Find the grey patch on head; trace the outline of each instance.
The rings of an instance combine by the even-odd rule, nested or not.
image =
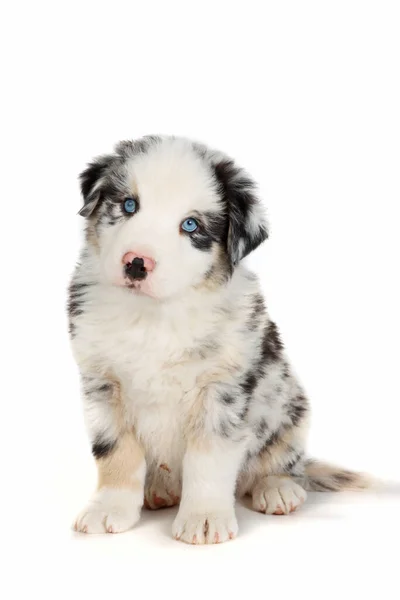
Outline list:
[[[128,141],[121,141],[115,147],[115,154],[103,155],[96,158],[92,161],[80,175],[81,192],[84,200],[84,204],[78,214],[88,218],[95,214],[104,199],[117,197],[118,195],[122,200],[124,193],[130,193],[126,186],[125,178],[126,174],[124,166],[127,160],[137,155],[145,153],[149,151],[151,147],[162,141],[162,138],[157,136],[147,136],[138,140]],[[116,223],[117,214],[112,214],[109,218],[107,223],[107,219],[103,219],[102,223],[112,225]],[[102,213],[107,212],[107,209]]]
[[[104,201],[98,212],[98,216],[95,228],[98,235],[101,227],[109,227],[114,225],[126,219],[128,215],[124,215],[122,209],[122,202],[117,202],[110,200],[105,197]],[[118,194],[121,199],[124,195],[123,191]]]
[[[124,159],[128,159],[141,154],[145,154],[153,147],[157,145],[162,142],[163,138],[158,135],[148,135],[143,137],[136,140],[123,140],[116,144],[115,148],[115,152],[119,155]]]
[[[207,161],[210,151],[208,147],[201,143],[196,141],[192,142],[192,147],[194,151],[201,159],[206,159]]]

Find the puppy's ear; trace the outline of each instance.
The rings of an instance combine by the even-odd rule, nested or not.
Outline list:
[[[84,204],[78,214],[85,217],[89,217],[94,211],[100,199],[101,193],[101,188],[108,169],[113,161],[113,157],[110,155],[105,155],[96,159],[91,163],[89,163],[86,169],[79,176],[81,191],[84,200]]]
[[[227,244],[227,251],[233,265],[236,266],[242,258],[246,256],[261,244],[268,236],[268,229],[263,209],[257,196],[255,183],[249,178],[245,171],[235,165],[234,161],[229,159],[222,159],[215,164],[215,173],[221,189],[226,207],[229,221]]]

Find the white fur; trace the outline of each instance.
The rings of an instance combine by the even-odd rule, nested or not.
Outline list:
[[[75,294],[84,286],[83,309],[73,316],[73,352],[84,378],[118,382],[118,412],[113,398],[98,403],[94,385],[94,398],[86,400],[87,424],[92,441],[113,442],[118,449],[118,429],[134,433],[146,460],[147,474],[152,478],[145,496],[149,505],[176,503],[182,489],[181,505],[173,527],[173,536],[189,543],[218,543],[235,536],[238,528],[234,512],[235,487],[240,478],[243,493],[250,492],[261,476],[282,471],[294,455],[302,456],[304,441],[302,423],[290,421],[289,404],[301,390],[295,379],[284,371],[287,366],[262,301],[258,282],[239,261],[252,247],[252,239],[263,240],[262,211],[254,196],[247,216],[240,221],[240,202],[236,205],[235,221],[240,231],[229,220],[229,205],[221,197],[229,183],[219,186],[212,165],[226,158],[222,155],[193,148],[187,140],[166,139],[144,152],[124,155],[124,179],[121,203],[109,199],[99,207],[106,219],[93,219],[81,263],[74,276]],[[132,491],[107,489],[98,491],[76,523],[79,531],[120,531],[133,525],[138,516],[139,498]],[[179,230],[182,221],[198,212],[206,219],[213,212],[214,222],[227,237],[214,239],[212,247],[200,248]],[[259,510],[269,511],[278,505],[274,498],[281,498],[285,510],[304,497],[295,486],[265,484],[259,488],[254,501]],[[156,260],[156,268],[133,290],[126,287],[122,258],[129,250]],[[253,187],[239,169],[233,172],[233,197],[242,191],[242,202],[248,202]],[[277,451],[260,458],[262,447],[281,427],[290,440],[276,445]],[[138,198],[139,211],[131,217],[124,215],[121,208],[125,193]],[[257,367],[263,354],[263,345],[275,344],[266,371]],[[246,393],[246,378],[253,373],[257,380],[251,391]],[[210,280],[209,269],[224,270],[222,281],[216,276]],[[259,435],[258,428],[263,421],[268,424],[265,434]],[[229,177],[229,162],[223,177]],[[246,459],[245,473],[241,470]]]
[[[175,538],[188,543],[217,543],[225,541],[236,536],[238,528],[234,512],[234,497],[237,477],[242,461],[246,442],[236,443],[229,440],[214,439],[212,442],[208,441],[204,449],[194,448],[188,448],[183,461],[183,493],[179,511],[173,525],[173,534]]]
[[[192,247],[186,236],[179,233],[179,228],[182,221],[193,215],[201,204],[202,211],[218,209],[218,194],[210,172],[200,158],[196,158],[188,152],[188,143],[184,140],[176,140],[173,144],[158,147],[152,150],[150,161],[148,156],[140,156],[130,160],[127,165],[127,180],[131,182],[131,188],[139,198],[140,208],[134,217],[117,224],[112,228],[105,228],[100,232],[101,252],[100,261],[101,277],[104,282],[123,285],[121,258],[126,252],[133,251],[137,254],[147,256],[156,261],[157,267],[141,285],[141,289],[146,293],[158,298],[166,298],[183,292],[188,286],[198,284],[212,263],[212,256],[208,253],[199,251]]]
[[[140,519],[140,513],[143,502],[141,494],[127,489],[115,489],[103,487],[95,493],[89,503],[78,516],[74,523],[74,529],[79,532],[95,534],[104,533],[117,533],[125,531],[131,528]]]
[[[76,341],[73,345],[75,356],[83,372],[107,371],[112,364],[114,373],[122,385],[123,399],[127,416],[145,449],[148,460],[157,460],[162,456],[164,462],[178,464],[182,462],[185,445],[183,437],[183,422],[191,412],[198,393],[197,383],[202,377],[208,380],[210,373],[221,370],[220,357],[185,361],[185,351],[193,345],[193,339],[202,339],[214,333],[219,324],[218,306],[226,306],[234,302],[245,282],[242,271],[238,270],[223,296],[219,293],[214,295],[193,293],[162,304],[147,298],[127,294],[125,290],[107,286],[102,287],[91,300],[91,308],[79,322]],[[245,367],[250,352],[251,338],[244,345],[239,333],[242,322],[238,313],[236,330],[235,320],[221,328],[220,339],[226,348],[226,362],[240,369]],[[112,419],[106,410],[100,405],[90,407],[90,421],[100,431],[109,429]],[[211,404],[208,418],[212,423],[215,411],[221,411],[221,406]]]
[[[268,514],[288,514],[296,510],[306,499],[307,495],[303,488],[292,480],[286,477],[273,476],[269,476],[260,480],[253,492],[253,508],[258,511]]]

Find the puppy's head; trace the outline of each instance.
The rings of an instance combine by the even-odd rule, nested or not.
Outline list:
[[[230,158],[187,140],[178,138],[150,136],[137,141],[118,143],[113,154],[98,157],[80,176],[81,188],[84,201],[80,214],[88,219],[87,239],[98,255],[103,283],[126,287],[134,293],[145,294],[159,299],[168,298],[203,285],[217,285],[228,279],[240,261],[267,238],[267,230],[262,209],[256,196],[254,183]]]

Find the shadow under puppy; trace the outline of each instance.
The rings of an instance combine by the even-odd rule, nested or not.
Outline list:
[[[72,348],[81,374],[86,421],[98,470],[98,489],[74,523],[75,530],[87,533],[122,532],[137,523],[143,503],[150,508],[180,504],[172,529],[173,537],[192,544],[219,543],[236,536],[238,529],[234,507],[235,495],[250,494],[254,509],[269,514],[289,514],[305,501],[306,489],[321,490],[359,489],[367,485],[363,476],[306,459],[305,449],[309,411],[308,400],[290,368],[275,324],[269,318],[257,278],[241,261],[267,238],[267,226],[252,179],[227,156],[182,138],[153,136],[117,144],[114,153],[96,158],[80,176],[84,205],[79,213],[87,219],[84,247],[69,288],[69,313]]]

